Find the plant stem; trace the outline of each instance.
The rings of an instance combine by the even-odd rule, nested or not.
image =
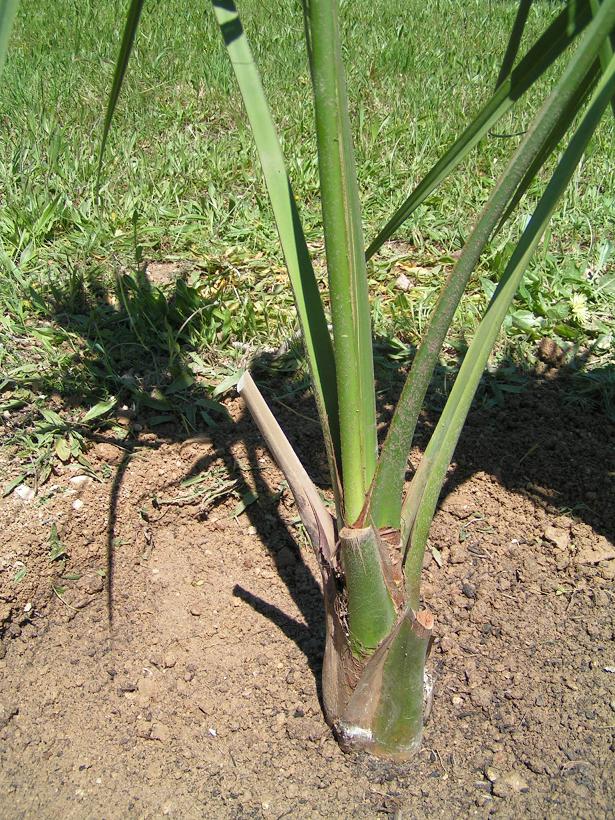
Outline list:
[[[367,276],[363,245],[358,187],[348,111],[347,97],[340,42],[337,0],[309,0],[307,10],[310,38],[310,56],[314,95],[322,205],[333,327],[339,410],[345,523],[352,524],[358,517],[375,469],[377,446],[372,345]]]

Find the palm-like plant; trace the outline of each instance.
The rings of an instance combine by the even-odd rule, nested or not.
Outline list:
[[[408,758],[419,746],[431,684],[425,669],[434,619],[421,605],[420,582],[425,546],[442,484],[475,392],[506,313],[538,242],[600,119],[615,94],[615,59],[612,45],[615,26],[615,0],[570,0],[517,65],[502,72],[496,91],[468,127],[401,206],[365,251],[339,31],[338,0],[303,0],[306,38],[314,95],[322,209],[329,287],[331,334],[278,141],[254,61],[233,0],[211,0],[244,101],[264,173],[294,294],[329,464],[336,511],[332,517],[247,371],[237,386],[291,488],[322,572],[327,631],[322,683],[326,716],[344,749],[364,749],[390,758]],[[468,154],[493,125],[563,54],[566,61],[559,77],[490,195],[453,271],[444,282],[428,328],[415,357],[382,447],[378,448],[367,268],[366,262]],[[405,476],[417,420],[446,334],[467,283],[491,237],[505,221],[549,157],[569,132],[570,138],[512,254],[467,353],[433,435],[406,491]],[[131,50],[144,0],[132,0],[104,126],[103,150]],[[5,0],[0,10],[0,60],[4,49],[15,0]]]

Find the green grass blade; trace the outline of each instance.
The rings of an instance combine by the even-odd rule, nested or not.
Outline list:
[[[467,283],[491,235],[499,223],[508,205],[528,171],[562,121],[569,116],[568,109],[595,60],[604,38],[612,26],[611,21],[615,14],[614,0],[609,0],[609,8],[605,6],[592,22],[582,43],[572,55],[561,78],[536,117],[533,124],[500,178],[463,250],[460,259],[443,287],[428,328],[403,389],[379,458],[364,517],[378,527],[398,527],[404,478],[408,455],[421,407],[444,339]]]
[[[505,81],[501,83],[489,100],[462,134],[422,180],[370,244],[366,253],[366,259],[371,258],[425,200],[463,160],[492,127],[555,61],[585,27],[591,18],[589,0],[582,0],[577,3],[570,3],[545,31]]]
[[[348,111],[347,96],[339,33],[338,0],[309,0],[307,11],[311,47],[310,52],[314,93],[322,208],[328,269],[338,387],[345,514],[347,524],[355,523],[363,505],[365,494],[371,482],[376,461],[377,447],[372,345],[367,276],[362,234],[358,187]]]
[[[115,68],[114,75],[103,126],[103,133],[101,142],[97,177],[99,182],[104,154],[111,124],[126,72],[139,22],[144,0],[131,0],[124,29],[119,53]]]
[[[0,74],[3,69],[13,24],[19,3],[19,0],[1,0],[0,5]]]
[[[483,319],[469,348],[440,419],[426,450],[424,457],[412,483],[419,489],[410,493],[402,512],[402,543],[410,539],[406,564],[406,575],[411,592],[411,599],[418,600],[418,587],[425,544],[443,481],[476,390],[503,321],[537,245],[559,200],[570,181],[595,130],[615,91],[615,57],[605,71],[579,126],[563,154],[553,175],[509,261]],[[610,6],[615,10],[615,1]]]
[[[236,8],[232,0],[213,0],[213,6],[242,96],[260,159],[293,291],[325,440],[327,446],[334,488],[339,495],[337,478],[341,455],[337,398],[336,370],[332,344],[318,287],[279,142],[256,65]]]
[[[612,31],[609,37],[606,37],[600,52],[600,63],[602,71],[605,72],[615,52],[615,31]],[[590,0],[591,11],[594,16],[597,14],[602,0]],[[611,107],[615,117],[615,97],[611,101]]]
[[[513,25],[498,77],[495,87],[497,89],[509,75],[513,68],[518,52],[533,0],[520,0],[516,18]]]

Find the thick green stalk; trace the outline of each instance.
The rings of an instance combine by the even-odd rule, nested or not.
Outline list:
[[[310,0],[307,9],[311,48],[310,53],[314,94],[323,220],[328,270],[337,377],[344,499],[344,520],[351,525],[358,517],[375,469],[377,446],[372,343],[366,267],[363,246],[359,198],[340,42],[337,0]]]
[[[426,612],[416,614],[410,610],[405,610],[366,664],[351,696],[335,725],[336,732],[341,745],[347,750],[366,750],[383,757],[401,760],[408,760],[420,747],[424,715],[424,706],[431,698],[431,680],[425,673],[425,661],[430,645],[433,618]]]
[[[378,535],[372,527],[367,528],[344,528],[339,532],[340,545],[339,549],[341,566],[344,574],[347,597],[347,618],[350,644],[354,655],[361,658],[371,655],[382,641],[389,633],[395,621],[395,607],[385,580]]]
[[[13,24],[19,3],[19,0],[1,0],[0,5],[0,74],[3,69]]]
[[[605,38],[603,45],[600,51],[600,65],[603,72],[605,72],[615,52],[615,31],[612,31],[609,37]],[[589,0],[593,17],[597,14],[602,0]],[[615,97],[611,101],[611,107],[615,117]]]
[[[213,0],[214,9],[243,99],[261,163],[293,291],[329,459],[334,489],[339,500],[338,475],[341,458],[335,364],[332,345],[318,287],[278,139],[257,68],[234,3],[230,0]]]
[[[492,233],[498,225],[508,205],[532,165],[568,113],[569,106],[592,66],[602,42],[611,27],[609,21],[613,13],[613,0],[607,0],[590,26],[582,44],[572,56],[568,66],[496,185],[456,265],[443,287],[428,328],[403,389],[379,458],[365,516],[365,521],[372,521],[375,527],[398,526],[407,460],[420,410],[444,339],[469,279]]]
[[[503,321],[535,249],[561,196],[564,192],[580,161],[584,151],[615,91],[615,58],[612,58],[597,88],[578,128],[561,158],[553,175],[509,261],[484,317],[468,350],[445,407],[412,483],[411,491],[402,511],[402,544],[410,539],[405,568],[410,600],[418,602],[420,577],[425,545],[443,481],[476,390]],[[610,1],[612,25],[615,21],[615,0]]]
[[[572,0],[540,37],[506,79],[499,84],[491,98],[479,112],[468,127],[421,181],[417,187],[403,203],[367,248],[366,259],[371,258],[379,249],[458,165],[495,124],[553,63],[566,49],[592,18],[588,0]]]

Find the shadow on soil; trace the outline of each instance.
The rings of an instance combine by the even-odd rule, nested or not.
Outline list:
[[[128,404],[130,421],[125,438],[116,438],[109,423],[87,433],[90,440],[116,444],[124,454],[114,477],[107,526],[109,616],[112,620],[114,602],[113,575],[116,518],[122,482],[134,449],[187,440],[206,430],[216,451],[195,463],[185,479],[206,473],[214,461],[222,459],[240,497],[250,492],[242,468],[231,454],[230,445],[242,442],[259,501],[246,507],[245,513],[268,552],[306,623],[301,623],[242,587],[233,592],[276,625],[303,651],[319,685],[324,641],[324,615],[319,586],[300,555],[295,537],[299,532],[278,517],[280,494],[272,493],[261,476],[258,448],[264,445],[245,409],[235,422],[211,397],[210,389],[195,378],[199,368],[188,352],[199,339],[185,332],[195,296],[180,279],[166,292],[152,286],[144,272],[124,283],[131,297],[118,304],[102,293],[95,296],[55,291],[53,321],[82,337],[84,344],[59,392],[68,405],[90,407],[93,401],[110,392],[120,396],[119,405]],[[612,538],[615,533],[615,511],[613,504],[615,433],[612,417],[615,397],[615,367],[588,371],[580,359],[564,364],[554,355],[541,374],[504,363],[495,373],[486,373],[459,443],[442,496],[446,496],[479,470],[493,475],[509,491],[527,494],[555,515],[565,513],[587,523],[598,532]],[[252,370],[275,414],[315,482],[326,492],[329,475],[313,402],[302,377],[299,352],[293,349],[281,356],[262,356],[252,363]],[[384,419],[390,416],[407,362],[394,361],[385,339],[376,344],[379,405]],[[427,442],[455,374],[443,368],[436,374],[414,442],[421,451]],[[206,330],[215,316],[210,306],[201,306],[201,318]]]

